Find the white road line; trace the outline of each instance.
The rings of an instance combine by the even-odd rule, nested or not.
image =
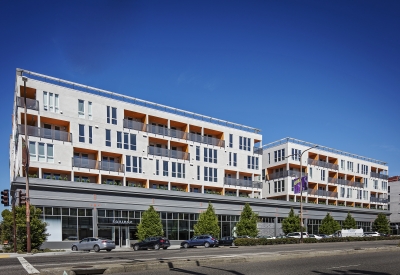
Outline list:
[[[354,265],[340,266],[328,268],[327,269],[343,268],[350,267],[360,266],[360,265],[362,264],[356,264],[358,265]]]
[[[28,273],[29,274],[40,274],[40,272],[36,269],[27,261],[22,257],[18,257],[18,261],[19,260],[21,264]]]

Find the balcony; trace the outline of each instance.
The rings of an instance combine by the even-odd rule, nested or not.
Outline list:
[[[206,136],[202,136],[197,134],[191,133],[187,133],[187,140],[206,144],[215,146],[224,147],[225,147],[225,142],[226,141],[215,138]]]
[[[27,109],[35,110],[38,111],[39,109],[39,102],[36,100],[30,98],[26,98],[26,105]],[[17,107],[20,107],[24,108],[25,106],[24,98],[22,97],[17,97],[16,101],[17,103]]]
[[[337,184],[351,186],[362,188],[363,187],[363,183],[359,182],[355,182],[343,179],[333,178],[329,177],[328,179],[328,183],[335,184]]]
[[[336,198],[338,197],[338,193],[336,192],[328,191],[324,190],[308,189],[307,192],[310,195],[326,197],[331,197]]]
[[[224,177],[224,184],[227,185],[231,185],[244,187],[257,188],[261,189],[262,187],[262,182],[257,181],[253,181],[241,179],[237,179],[233,178]]]
[[[374,172],[370,172],[370,176],[376,178],[385,179],[383,180],[388,180],[389,176],[387,175]]]
[[[99,170],[109,171],[114,172],[119,172],[123,173],[124,171],[124,164],[116,163],[117,162],[103,161],[98,161],[99,165]]]
[[[253,153],[256,154],[262,155],[263,153],[263,149],[260,147],[253,147]]]
[[[167,136],[180,139],[185,139],[185,132],[179,130],[167,128],[155,125],[149,124],[147,124],[146,127],[146,131],[149,133],[157,134],[165,136]]]
[[[188,160],[190,159],[190,155],[189,153],[175,150],[173,150],[162,148],[150,146],[148,146],[148,154],[151,155],[165,157],[173,158],[177,159]]]
[[[309,158],[308,159],[308,163],[309,165],[313,165],[325,168],[336,170],[338,170],[339,166],[335,164],[329,163],[324,161],[316,160]]]
[[[290,177],[295,177],[300,178],[300,176],[306,176],[308,175],[307,173],[303,173],[300,175],[300,171],[288,170],[284,170],[286,171],[281,171],[273,173],[266,175],[267,177],[268,175],[269,180],[273,180],[281,178]]]
[[[370,202],[379,203],[388,203],[388,199],[386,198],[380,198],[374,197],[370,197]]]
[[[140,122],[132,120],[124,119],[123,120],[123,127],[129,129],[137,130],[139,131],[143,131],[143,128],[144,124]]]
[[[62,141],[67,142],[72,142],[72,133],[67,132],[63,131],[49,129],[32,126],[27,125],[27,135],[37,137],[49,139]],[[18,126],[18,130],[19,134],[24,135],[25,135],[25,129],[24,125],[19,124]]]
[[[98,169],[99,167],[99,162],[96,160],[84,158],[76,157],[72,157],[72,166],[74,167],[92,169]]]

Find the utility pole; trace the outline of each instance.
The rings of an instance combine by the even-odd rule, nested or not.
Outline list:
[[[14,253],[18,252],[17,251],[16,234],[16,213],[15,209],[16,197],[16,193],[17,192],[13,191],[13,195],[14,195],[12,200],[12,204],[13,220],[13,243]]]

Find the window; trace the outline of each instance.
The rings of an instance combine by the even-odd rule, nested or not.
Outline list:
[[[233,166],[235,166],[236,168],[237,164],[237,153],[233,153]]]
[[[368,166],[366,165],[361,165],[361,173],[365,175],[368,175]]]
[[[168,176],[168,161],[163,161],[163,176]]]
[[[112,108],[112,124],[117,125],[117,108],[113,107]]]
[[[321,170],[321,181],[325,181],[325,170]]]
[[[106,138],[105,145],[109,147],[111,147],[111,130],[107,129],[105,130],[106,132]]]
[[[176,163],[174,162],[172,162],[172,177],[176,177]]]
[[[217,168],[205,167],[204,168],[204,181],[215,182],[217,182],[218,178],[217,173]]]
[[[85,126],[83,124],[79,124],[79,142],[85,142],[85,138],[84,129]]]
[[[197,166],[197,180],[200,180],[200,166]]]
[[[251,145],[251,140],[250,138],[242,137],[240,135],[239,140],[239,149],[243,150],[250,151]]]
[[[229,147],[232,148],[233,146],[233,134],[229,134]]]
[[[345,196],[345,188],[344,187],[340,187],[340,196],[344,198]]]
[[[208,168],[206,167],[204,167],[204,181],[208,181]]]
[[[92,126],[89,126],[89,144],[92,144]]]
[[[368,188],[368,178],[364,178],[364,188]]]
[[[36,149],[36,142],[29,141],[29,146],[30,160],[36,161],[37,160]]]
[[[344,170],[345,168],[345,160],[341,160],[341,169]]]
[[[79,118],[83,118],[85,117],[84,108],[84,101],[79,99],[78,102],[78,116]]]
[[[357,173],[359,173],[360,164],[357,164]]]
[[[159,175],[159,161],[157,158],[156,163],[156,175]]]
[[[130,136],[130,149],[132,150],[136,150],[136,135],[131,133]]]
[[[313,171],[311,166],[310,169],[310,178],[312,178],[312,176],[313,172],[311,171]]]
[[[200,159],[200,147],[198,146],[196,146],[196,160],[199,161]]]
[[[49,110],[50,112],[54,112],[54,97],[53,93],[49,93]]]
[[[248,156],[247,161],[247,168],[250,169],[258,169],[258,157],[250,156]]]
[[[124,133],[124,149],[129,149],[129,133]]]
[[[301,151],[301,150],[296,149],[292,148],[292,160],[299,161],[300,161]]]
[[[44,91],[43,94],[43,107],[46,112],[48,109],[48,93]]]
[[[59,113],[59,95],[57,94],[55,94],[55,113]]]
[[[133,164],[132,171],[132,172],[137,173],[142,173],[142,158],[140,157],[133,156],[132,159]]]
[[[229,160],[228,165],[231,166],[232,164],[232,154],[233,153],[229,152]]]
[[[268,164],[270,164],[270,153],[268,153]]]
[[[239,139],[239,149],[241,149],[242,151],[243,147],[243,137],[240,136]]]
[[[45,144],[40,142],[38,144],[38,150],[39,162],[46,162],[45,151]]]
[[[204,148],[204,162],[217,163],[217,150],[215,149],[208,148]]]
[[[126,155],[126,172],[130,172],[132,171],[131,162],[131,156]]]
[[[118,131],[117,132],[117,148],[122,148],[122,132]]]
[[[208,162],[208,155],[207,157],[208,153],[208,149],[206,148],[204,148],[204,162]]]
[[[172,162],[172,177],[183,178],[185,178],[185,164],[181,163],[178,163]]]
[[[107,123],[110,124],[110,106],[107,106]]]
[[[374,189],[378,189],[378,180],[374,180]]]
[[[38,142],[38,158],[39,162],[45,162],[54,163],[54,145],[52,144],[48,144],[40,142]],[[32,161],[36,161],[36,142],[29,142],[29,144],[30,156]]]
[[[368,196],[368,191],[363,191],[363,198],[364,200],[368,200],[369,199]]]
[[[89,120],[90,120],[94,119],[92,117],[92,102],[89,101],[88,104],[88,116]]]
[[[285,159],[285,149],[279,149],[281,150],[274,151],[274,158],[275,162],[277,162],[281,161]]]
[[[212,150],[214,151],[213,160],[214,163],[217,163],[217,150],[216,149]]]
[[[59,113],[59,95],[57,94],[51,93],[44,91],[43,94],[43,108],[45,111],[56,112],[54,113]]]
[[[353,172],[353,162],[347,161],[347,170]]]

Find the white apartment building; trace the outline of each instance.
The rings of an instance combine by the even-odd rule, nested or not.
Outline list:
[[[294,194],[294,179],[300,178],[300,169],[302,165],[302,175],[308,175],[309,186],[307,191],[303,193],[303,201],[310,203],[361,208],[382,209],[388,209],[388,166],[385,162],[353,154],[292,138],[285,138],[263,146],[263,176],[264,182],[263,194],[266,198],[289,201],[300,201],[300,194]]]

